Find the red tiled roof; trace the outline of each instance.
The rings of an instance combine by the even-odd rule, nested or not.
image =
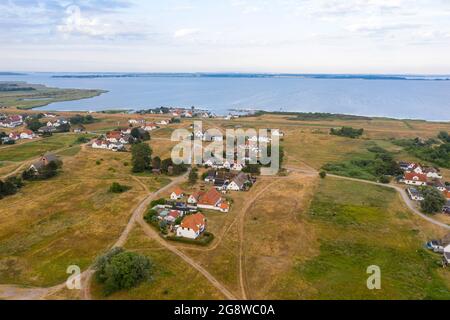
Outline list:
[[[186,216],[183,220],[181,224],[181,227],[191,229],[195,231],[196,232],[200,231],[201,227],[206,225],[206,219],[204,215],[200,213],[197,213],[192,215]]]
[[[107,138],[110,139],[114,138],[116,139],[120,139],[122,135],[121,136],[121,132],[115,131],[111,132],[110,131],[107,135]]]
[[[199,202],[199,204],[215,206],[221,199],[221,195],[215,188],[211,188],[210,190],[201,196],[198,202]]]
[[[428,182],[427,181],[427,176],[424,174],[419,174],[411,172],[407,173],[405,173],[405,180],[414,181]]]
[[[175,187],[172,192],[173,193],[174,193],[178,196],[180,196],[184,193],[182,189],[178,187]]]

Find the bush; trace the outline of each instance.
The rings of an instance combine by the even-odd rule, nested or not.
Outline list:
[[[111,251],[97,259],[94,265],[95,271],[95,277],[98,282],[104,286],[103,291],[105,295],[109,295],[113,293],[121,290],[133,288],[142,282],[150,280],[152,272],[153,266],[151,262],[147,257],[131,252],[127,252],[120,248],[114,248]]]
[[[389,176],[384,175],[380,177],[379,180],[380,183],[386,184],[390,183],[391,180]]]
[[[166,200],[164,198],[160,198],[160,199],[152,201],[150,205],[151,209],[152,208],[158,205],[164,205],[166,204]]]
[[[170,236],[166,237],[167,240],[179,242],[188,244],[192,244],[196,245],[205,246],[209,245],[214,239],[214,234],[205,231],[205,232],[196,239],[191,239],[182,237]]]
[[[111,186],[109,190],[110,192],[115,193],[122,193],[127,191],[131,189],[131,187],[119,184],[120,183],[114,182]]]
[[[364,133],[364,129],[355,129],[351,127],[345,127],[345,126],[339,129],[333,128],[330,130],[330,134],[339,136],[353,138],[353,139],[363,135],[362,134]]]
[[[327,174],[326,171],[320,171],[319,175],[321,179],[322,177],[322,179],[326,178]]]
[[[423,191],[424,200],[421,203],[421,208],[425,213],[432,214],[443,211],[442,210],[442,209],[446,202],[445,198],[439,190],[432,188],[424,188]]]

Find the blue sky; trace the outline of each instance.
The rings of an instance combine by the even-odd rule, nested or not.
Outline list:
[[[405,73],[450,74],[450,1],[444,0],[199,0],[17,0],[1,0],[0,5],[0,70],[13,71],[100,71],[185,72],[254,72],[355,73]]]

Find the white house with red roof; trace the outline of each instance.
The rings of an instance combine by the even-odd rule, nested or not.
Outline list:
[[[170,199],[173,200],[178,200],[183,198],[184,196],[184,192],[181,188],[177,187],[171,192]]]
[[[220,193],[215,189],[217,188],[211,188],[210,190],[205,193],[203,193],[199,196],[197,204],[198,207],[203,209],[219,211],[225,213],[229,212],[229,204],[222,198]]]
[[[192,239],[197,239],[206,228],[206,218],[202,213],[197,213],[192,215],[186,216],[183,220],[180,226],[177,230],[177,236]]]
[[[427,176],[424,174],[412,172],[407,172],[406,174],[405,172],[404,178],[403,180],[405,184],[419,186],[426,186],[427,184]]]
[[[23,130],[20,134],[20,139],[34,139],[36,136],[33,131],[26,129],[27,130]]]

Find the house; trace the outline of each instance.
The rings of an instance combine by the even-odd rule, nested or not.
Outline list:
[[[410,169],[407,171],[412,172],[418,174],[423,174],[423,170],[421,165],[420,164],[412,163]]]
[[[206,227],[206,218],[202,213],[197,213],[192,215],[186,216],[183,220],[180,226],[177,230],[177,237],[183,237],[191,239],[197,239],[201,233],[205,231]]]
[[[448,246],[444,248],[443,261],[445,265],[449,265],[450,263],[450,245],[448,245]]]
[[[46,153],[46,154],[42,156],[39,160],[31,165],[29,169],[34,171],[37,172],[45,166],[46,166],[52,162],[59,162],[59,158],[54,154],[52,153]]]
[[[0,126],[3,127],[11,128],[15,128],[22,125],[23,123],[23,117],[20,115],[12,115],[1,121],[0,122]]]
[[[271,130],[271,133],[273,136],[284,137],[284,133],[278,129],[274,129],[276,130]]]
[[[137,124],[140,122],[138,120],[134,119],[129,119],[128,122],[130,124]]]
[[[175,222],[181,215],[181,213],[179,211],[175,210],[171,210],[168,215],[164,218],[165,221],[171,224],[175,223]]]
[[[226,202],[222,199],[221,195],[215,188],[211,188],[210,190],[200,196],[198,200],[197,206],[200,208],[204,209],[215,210],[223,212],[228,212],[229,210],[229,205],[227,204],[223,205],[221,204]]]
[[[214,181],[216,176],[216,172],[215,170],[211,170],[209,171],[208,171],[204,180],[206,182],[214,183]]]
[[[94,141],[91,146],[93,147],[91,148],[98,149],[108,149],[108,142],[104,140],[100,140],[98,139]]]
[[[418,189],[411,187],[406,189],[408,190],[407,191],[408,195],[412,200],[417,201],[423,201],[424,199],[424,198],[422,194]]]
[[[427,183],[428,186],[433,187],[437,189],[442,192],[444,192],[446,191],[446,187],[444,183],[440,180],[439,179],[435,179]]]
[[[450,189],[449,191],[448,189],[443,192],[444,197],[448,200],[450,200]]]
[[[8,137],[9,137],[10,140],[12,140],[16,141],[20,139],[20,134],[16,132],[11,132]]]
[[[150,131],[156,130],[158,128],[156,124],[154,123],[147,123],[141,127],[144,130],[149,132]]]
[[[35,138],[35,135],[33,131],[27,129],[27,130],[22,131],[20,134],[20,139],[31,139]]]
[[[197,204],[200,198],[203,193],[200,191],[196,191],[196,192],[189,196],[188,201],[189,204]]]
[[[106,140],[109,142],[111,142],[115,143],[119,142],[122,137],[122,136],[121,132],[117,131],[111,131],[113,132],[108,132],[106,136]]]
[[[45,126],[40,128],[39,127],[38,132],[42,134],[47,133],[52,133],[57,131],[57,128],[50,126],[51,127],[47,126]]]
[[[157,123],[157,124],[162,125],[168,125],[170,123],[169,120],[162,120],[158,122]]]
[[[247,174],[241,172],[228,184],[227,189],[227,190],[232,191],[244,191],[246,186],[250,181]]]
[[[422,186],[426,186],[427,184],[427,176],[423,174],[419,173],[411,172],[406,172],[403,180],[405,184],[411,185]]]
[[[74,133],[82,133],[86,132],[86,130],[84,126],[82,125],[78,125],[73,129]]]
[[[439,170],[433,167],[424,167],[422,170],[424,175],[425,174],[426,174],[428,178],[435,179],[442,179],[442,175],[440,174]]]
[[[170,199],[173,200],[178,200],[183,198],[184,197],[184,193],[182,189],[178,187],[176,187],[172,192],[170,196]]]
[[[446,204],[444,205],[443,210],[444,213],[450,214],[450,199],[448,199]]]

